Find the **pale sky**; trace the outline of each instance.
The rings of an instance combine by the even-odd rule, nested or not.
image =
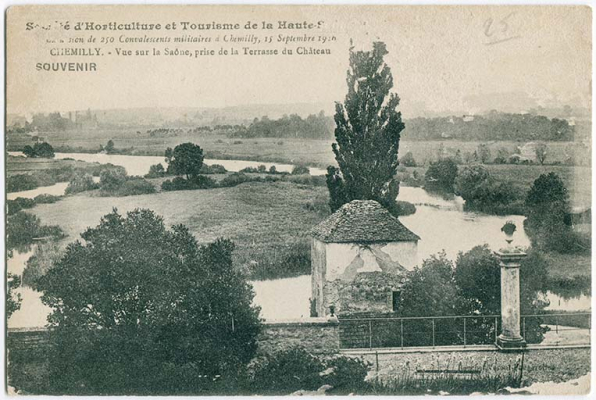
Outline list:
[[[542,101],[573,102],[589,108],[591,87],[591,11],[589,7],[547,6],[490,7],[484,6],[416,6],[371,7],[349,6],[311,7],[212,7],[204,6],[150,7],[91,7],[72,6],[60,8],[11,8],[8,13],[7,109],[9,113],[26,113],[57,110],[130,108],[135,107],[218,107],[248,104],[325,103],[343,99],[346,91],[345,74],[347,70],[349,39],[359,48],[369,48],[374,39],[386,42],[389,52],[386,60],[393,72],[396,91],[402,99],[402,112],[424,105],[429,110],[473,110],[473,106],[464,101],[466,97],[496,93],[519,92]],[[272,35],[275,41],[279,35],[334,35],[338,41],[326,44],[314,43],[305,46],[330,49],[332,55],[172,57],[124,57],[113,54],[100,57],[68,57],[50,56],[49,51],[54,48],[101,48],[104,53],[118,48],[129,49],[173,48],[192,49],[219,49],[222,44],[118,44],[119,35],[178,36],[185,34],[214,37],[217,33],[201,31],[119,32],[98,32],[94,36],[114,36],[117,42],[108,46],[93,44],[47,44],[46,40],[61,31],[25,30],[27,21],[42,24],[82,21],[125,23],[135,21],[167,24],[172,21],[209,22],[237,22],[244,26],[247,21],[268,21],[276,25],[278,20],[321,22],[321,28],[312,30],[237,30],[218,33],[242,36],[252,33],[261,36]],[[37,62],[97,62],[97,72],[48,72],[35,70]],[[253,46],[254,49],[284,48],[282,44]],[[59,36],[88,36],[89,32],[71,32]]]

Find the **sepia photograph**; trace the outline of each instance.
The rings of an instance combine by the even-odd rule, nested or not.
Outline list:
[[[94,4],[38,5],[25,3],[5,7],[4,205],[5,237],[4,395],[14,396],[316,396],[587,395],[591,392],[592,144],[592,8],[587,5],[187,5]]]

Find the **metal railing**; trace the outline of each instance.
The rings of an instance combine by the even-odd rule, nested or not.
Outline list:
[[[405,317],[384,317],[340,318],[340,348],[345,349],[362,349],[424,347],[457,346],[468,347],[482,345],[491,345],[495,343],[500,332],[501,315],[472,315],[467,316]],[[529,344],[546,346],[581,345],[590,345],[591,313],[567,313],[565,314],[538,314],[521,316],[521,333]]]

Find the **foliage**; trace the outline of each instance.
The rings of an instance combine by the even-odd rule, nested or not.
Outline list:
[[[312,391],[316,390],[323,384],[323,380],[320,374],[325,368],[323,362],[300,347],[292,347],[292,348],[271,353],[257,359],[251,363],[251,385],[254,390],[260,393],[269,394],[289,394],[298,390],[308,390]]]
[[[425,188],[432,190],[439,190],[451,193],[454,191],[454,186],[455,180],[458,174],[458,168],[456,163],[450,158],[442,158],[435,162],[431,162],[425,174]]]
[[[398,311],[399,316],[408,317],[441,316],[457,315],[461,312],[463,300],[459,293],[454,276],[454,265],[446,256],[444,251],[423,261],[422,266],[418,267],[408,274],[408,278],[401,290],[400,303]]]
[[[539,165],[544,165],[547,155],[547,147],[545,143],[538,143],[535,148],[535,150],[536,160],[541,164]]]
[[[23,148],[23,152],[26,157],[33,158],[54,158],[55,155],[53,147],[48,143],[45,142],[41,143],[35,143],[32,147],[28,145]]]
[[[586,253],[590,251],[590,238],[581,235],[573,231],[566,221],[570,211],[569,195],[566,187],[562,180],[556,173],[551,172],[539,176],[532,185],[525,201],[527,218],[525,222],[525,228],[534,246],[541,249],[556,251],[560,253]]]
[[[22,277],[22,281],[23,285],[33,288],[36,288],[37,281],[42,276],[46,274],[49,269],[59,261],[62,256],[62,253],[59,246],[53,242],[44,242],[35,247],[34,254],[27,261]]]
[[[492,361],[486,356],[478,362],[470,362],[468,357],[448,355],[445,359],[441,360],[441,356],[435,356],[433,353],[430,365],[420,365],[418,361],[413,365],[408,359],[403,365],[394,366],[392,376],[377,376],[371,379],[371,387],[370,394],[395,396],[400,395],[468,395],[476,392],[485,393],[496,393],[507,387],[521,387],[523,371],[522,356],[518,355],[515,360],[509,359],[508,363],[499,363],[497,356]],[[459,371],[467,369],[478,371],[478,373],[467,374]],[[420,372],[428,369],[442,372],[434,373],[428,373]]]
[[[466,201],[465,205],[466,209],[496,214],[522,214],[526,211],[523,202],[523,197],[525,190],[515,183],[508,181],[498,181],[491,176],[487,168],[481,165],[473,165],[471,166],[466,166],[458,175],[455,181],[455,193],[459,195]]]
[[[7,215],[12,215],[24,209],[28,209],[34,207],[36,203],[35,200],[27,198],[19,197],[13,200],[7,200],[6,204],[7,208]]]
[[[194,178],[199,174],[203,165],[204,156],[201,147],[192,143],[184,143],[175,147],[173,151],[169,148],[166,151],[166,160],[168,164],[167,170],[169,174],[178,175],[185,175],[186,179]]]
[[[112,191],[104,190],[100,191],[102,196],[119,196],[117,197],[140,195],[147,194],[151,194],[156,192],[154,185],[143,178],[129,177],[123,184],[116,189]]]
[[[383,60],[387,52],[385,43],[375,41],[372,51],[355,51],[350,49],[350,65],[347,75],[348,92],[343,103],[336,103],[335,121],[336,125],[335,134],[336,142],[331,146],[340,170],[328,171],[328,178],[331,210],[335,211],[339,206],[353,200],[375,200],[390,210],[394,204],[399,190],[399,184],[394,178],[397,168],[400,133],[404,128],[400,113],[396,109],[399,104],[399,97],[394,93],[389,93],[393,86],[393,79],[390,69]]]
[[[259,331],[258,309],[251,305],[253,296],[252,288],[232,267],[233,244],[226,239],[200,247],[186,226],[179,225],[167,230],[161,217],[149,210],[138,209],[121,216],[116,210],[104,216],[98,226],[86,230],[81,236],[84,242],[77,241],[67,245],[65,256],[38,281],[38,288],[43,291],[42,302],[54,310],[49,318],[52,329],[50,337],[52,362],[50,366],[51,394],[154,394],[200,390],[205,380],[188,378],[203,375],[213,378],[225,371],[233,371],[247,363],[256,351],[256,337]]]
[[[27,174],[16,174],[8,177],[6,181],[6,191],[9,193],[13,192],[30,190],[34,189],[38,187],[40,182],[35,176]]]
[[[123,186],[127,179],[127,174],[125,170],[105,170],[100,173],[100,178],[99,187],[102,191],[107,193],[111,192],[115,192]]]
[[[52,204],[60,200],[61,198],[60,196],[56,196],[48,194],[40,194],[35,197],[34,200],[36,204]]]
[[[477,151],[478,157],[480,161],[482,164],[486,164],[490,161],[491,157],[491,154],[490,149],[486,143],[481,143],[478,147]]]
[[[77,173],[71,180],[68,185],[65,191],[65,194],[72,194],[81,192],[96,189],[100,186],[94,181],[92,176],[86,173]],[[104,173],[108,173],[107,171]]]
[[[259,137],[284,137],[293,138],[297,137],[319,139],[327,139],[331,138],[332,134],[333,121],[321,111],[319,114],[312,114],[304,119],[297,114],[285,115],[276,120],[269,119],[266,115],[260,119],[255,118],[248,128],[240,127],[231,133],[230,136],[250,138]]]
[[[412,153],[413,152],[407,152],[400,160],[400,164],[406,167],[415,167],[418,165],[417,164]]]
[[[492,112],[487,115],[475,115],[473,121],[466,121],[462,116],[452,116],[428,118],[420,117],[407,120],[407,127],[404,133],[404,138],[410,141],[415,140],[441,140],[448,136],[451,140],[474,141],[528,141],[542,140],[555,141],[573,141],[576,134],[576,127],[569,124],[567,120],[558,118],[549,119],[545,116],[533,114],[520,114]]]
[[[456,263],[455,279],[461,295],[468,300],[473,312],[486,315],[500,315],[501,307],[500,299],[501,293],[501,280],[499,259],[486,245],[475,247],[466,253],[459,253]],[[537,251],[530,251],[526,258],[522,260],[520,271],[520,309],[523,314],[535,314],[543,310],[537,301],[539,292],[543,291],[547,283],[547,267],[544,258]],[[541,320],[537,319],[528,319],[525,326],[526,332],[525,339],[531,343],[541,342],[545,330],[540,325]]]
[[[166,171],[161,163],[157,163],[159,164],[152,165],[150,166],[149,171],[145,176],[145,178],[157,178],[162,177],[166,175]]]
[[[35,238],[50,237],[54,239],[58,239],[64,237],[64,233],[59,226],[52,226],[42,225],[40,219],[31,214],[20,211],[12,215],[8,215],[6,219],[6,242],[7,250],[20,249],[25,248],[33,243]]]
[[[268,258],[259,259],[259,261],[255,261],[243,266],[243,273],[252,280],[262,280],[283,278],[306,275],[310,273],[311,269],[311,262],[310,245],[303,243],[297,243],[280,250],[274,249],[271,253]]]
[[[19,276],[11,273],[7,273],[6,309],[6,315],[7,319],[10,319],[11,315],[18,310],[19,310],[22,302],[22,298],[20,293],[16,293],[16,290],[21,286],[21,280]]]
[[[225,167],[219,164],[210,164],[212,165],[203,164],[200,170],[200,174],[223,174],[227,173],[227,171]]]
[[[297,175],[310,174],[310,171],[308,167],[299,165],[297,165],[293,167],[291,174],[293,175]]]
[[[217,182],[209,177],[199,175],[195,177],[188,180],[181,177],[176,177],[172,180],[167,180],[163,182],[161,188],[165,191],[187,190],[206,189],[217,187]]]
[[[327,359],[322,359],[311,354],[301,347],[292,347],[288,349],[274,351],[256,359],[250,364],[249,381],[251,392],[269,395],[286,395],[299,390],[310,391],[315,391],[323,385],[329,385],[335,394],[346,394],[367,388],[365,380],[370,364],[358,358],[339,356]]]

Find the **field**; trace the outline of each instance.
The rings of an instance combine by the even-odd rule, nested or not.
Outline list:
[[[85,193],[74,196],[68,196],[58,203],[39,205],[30,210],[45,224],[62,226],[67,236],[63,243],[74,241],[85,228],[98,225],[101,217],[116,208],[122,213],[138,208],[149,208],[164,217],[166,225],[185,224],[200,243],[208,243],[220,237],[232,239],[237,246],[234,260],[237,265],[268,263],[273,265],[284,264],[284,257],[309,253],[308,231],[326,216],[317,203],[324,205],[327,201],[327,191],[325,187],[316,187],[284,182],[270,183],[246,183],[235,187],[206,190],[163,192],[157,194],[123,197],[101,197],[89,196]],[[271,275],[278,275],[275,270]]]
[[[48,159],[38,158],[30,158],[7,156],[6,171],[7,177],[20,174],[25,174],[52,169],[56,169],[65,167],[82,168],[94,165],[85,161],[65,160]]]
[[[185,142],[192,142],[198,144],[206,151],[206,155],[210,158],[257,160],[265,162],[277,162],[303,164],[320,167],[335,164],[334,156],[331,150],[332,140],[295,139],[283,138],[229,138],[223,135],[191,134],[183,134],[179,136],[151,137],[147,135],[145,128],[132,129],[72,131],[39,133],[42,137],[54,147],[68,146],[86,151],[99,150],[99,145],[105,145],[110,138],[114,141],[116,149],[132,149],[133,154],[162,155],[166,147],[172,147]],[[503,141],[488,142],[444,140],[444,141],[405,141],[400,142],[400,155],[411,152],[418,164],[424,164],[437,158],[442,146],[445,154],[454,154],[458,149],[462,154],[475,152],[481,143],[486,144],[495,158],[499,149],[504,149],[512,155],[517,146],[523,146],[525,142]],[[547,163],[564,162],[573,143],[569,142],[547,142]],[[26,145],[31,145],[30,136],[12,134],[7,139],[7,150],[20,150]]]

